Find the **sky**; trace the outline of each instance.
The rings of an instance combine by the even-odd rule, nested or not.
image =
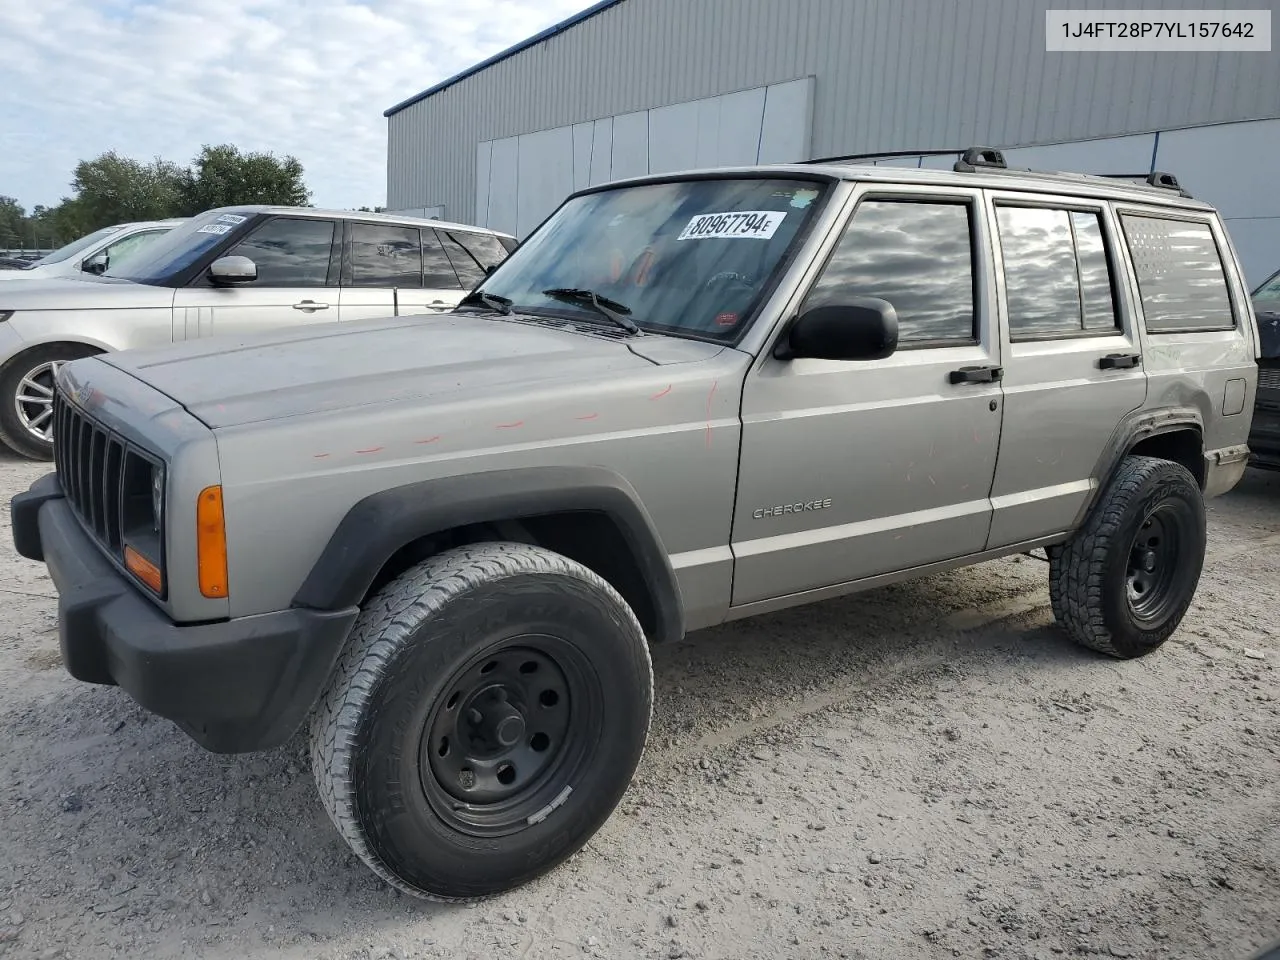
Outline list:
[[[204,144],[233,143],[242,149],[295,155],[302,163],[316,206],[344,208],[381,205],[386,201],[386,108],[587,7],[586,0],[216,0],[0,0],[0,195],[13,196],[29,210],[38,203],[51,206],[69,194],[74,164],[110,150],[145,161],[159,156],[186,166]]]

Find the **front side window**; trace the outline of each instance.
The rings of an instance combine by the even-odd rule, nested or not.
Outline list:
[[[1088,332],[1115,332],[1117,325],[1109,265],[1099,214],[1058,209],[998,206],[997,211],[998,232],[1004,264],[1006,299],[1011,339],[1016,340],[1070,336]]]
[[[1124,214],[1121,219],[1133,261],[1143,306],[1146,329],[1153,333],[1173,333],[1201,330],[1231,330],[1235,324],[1222,261],[1208,224],[1141,215]]]
[[[351,250],[351,285],[356,286],[418,288],[422,287],[422,247],[418,228],[378,224],[352,223],[350,228]]]
[[[224,255],[229,256],[243,256],[253,261],[257,268],[257,280],[247,286],[288,287],[317,287],[326,285],[335,225],[332,221],[289,218],[277,218],[266,222]]]
[[[857,208],[828,265],[810,293],[807,304],[873,296],[887,301],[894,306],[899,322],[899,343],[971,343],[975,338],[974,278],[969,204],[962,202],[924,202],[876,199],[863,201]]]
[[[588,290],[623,310],[643,330],[728,342],[740,336],[821,202],[827,186],[823,182],[799,179],[712,178],[614,188],[571,198],[480,286],[485,293],[510,299],[518,311],[599,322],[599,313],[550,290]]]

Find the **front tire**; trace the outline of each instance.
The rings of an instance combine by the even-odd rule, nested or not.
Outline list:
[[[50,461],[54,459],[52,432],[54,386],[58,369],[65,363],[101,352],[86,345],[71,343],[55,343],[34,348],[11,359],[0,371],[0,441],[21,455],[34,460]]]
[[[451,901],[480,899],[518,886],[559,865],[582,847],[611,814],[627,788],[643,751],[652,712],[652,671],[644,634],[631,609],[612,587],[585,567],[550,551],[520,543],[488,543],[457,548],[422,562],[386,586],[364,607],[311,723],[312,768],[323,803],[339,832],[359,857],[386,882],[417,897]]]
[[[1050,595],[1054,616],[1076,642],[1103,653],[1125,659],[1143,656],[1161,646],[1180,624],[1193,599],[1202,570],[1206,547],[1206,523],[1203,496],[1194,476],[1181,464],[1142,456],[1126,456],[1082,528],[1065,544],[1050,549]]]

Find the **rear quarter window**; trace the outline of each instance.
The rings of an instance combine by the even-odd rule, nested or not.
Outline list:
[[[1139,287],[1146,328],[1149,333],[1176,333],[1235,329],[1236,325],[1221,255],[1208,223],[1134,214],[1121,214],[1121,219]]]

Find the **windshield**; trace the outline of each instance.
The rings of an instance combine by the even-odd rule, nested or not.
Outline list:
[[[103,228],[57,249],[36,261],[31,266],[52,264],[64,261],[90,247],[102,239],[121,230],[122,226],[117,225]]]
[[[1256,301],[1273,301],[1280,302],[1280,271],[1274,274],[1255,291],[1252,296]]]
[[[250,214],[229,213],[224,210],[212,210],[193,218],[158,238],[119,263],[112,263],[105,275],[143,283],[160,284],[191,265],[205,252],[226,238],[227,235],[250,218]]]
[[[588,291],[625,309],[629,318],[643,330],[728,341],[739,335],[783,260],[819,204],[825,184],[800,179],[705,179],[617,188],[572,198],[478,289],[510,301],[517,312],[600,320],[588,297],[567,300],[562,291]]]

